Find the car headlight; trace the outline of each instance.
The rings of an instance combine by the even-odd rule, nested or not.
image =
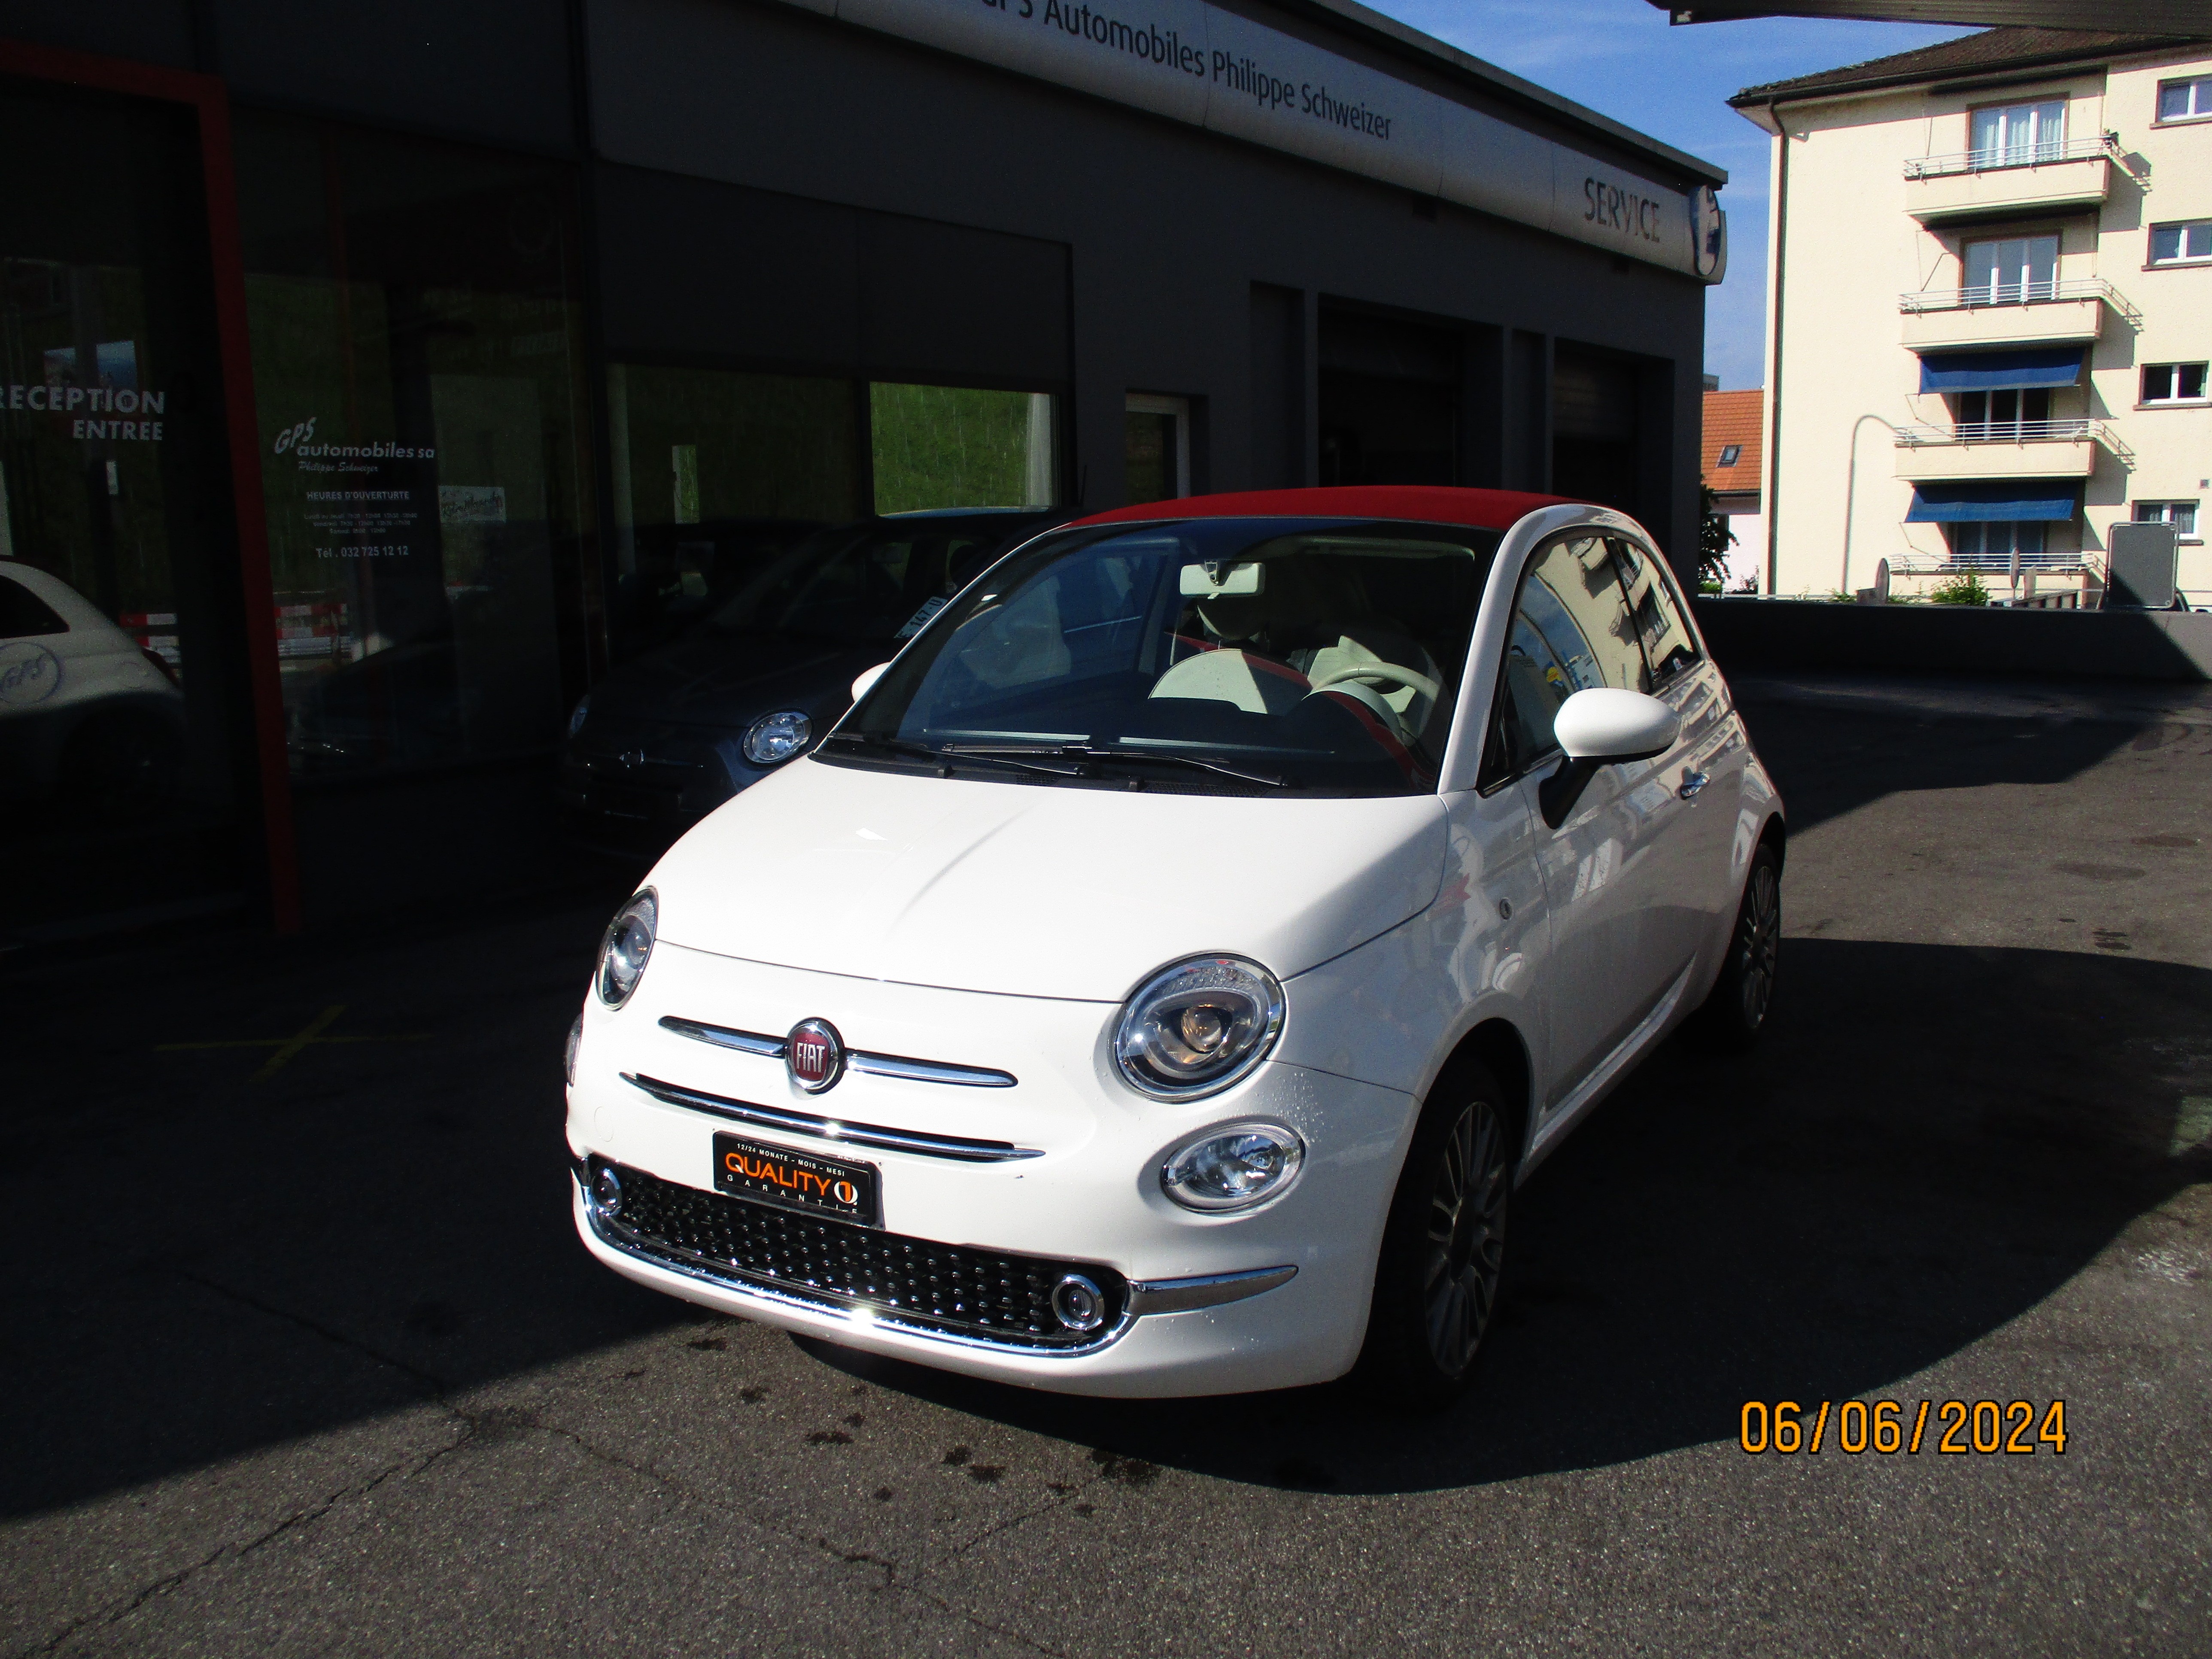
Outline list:
[[[1188,1209],[1210,1212],[1244,1208],[1281,1193],[1293,1182],[1304,1161],[1304,1144],[1294,1132],[1279,1124],[1255,1122],[1219,1127],[1174,1152],[1161,1167],[1160,1181],[1166,1195]]]
[[[742,740],[742,750],[746,759],[757,767],[776,765],[804,751],[811,736],[811,717],[800,711],[784,710],[758,717],[747,727]]]
[[[587,720],[591,702],[591,696],[587,692],[576,704],[568,721],[568,734],[572,739],[580,730]]]
[[[1272,1048],[1283,1025],[1284,996],[1280,985],[1267,970],[1245,958],[1209,955],[1169,965],[1141,986],[1125,1006],[1115,1036],[1115,1057],[1130,1086],[1153,1098],[1179,1101],[1200,1097],[1224,1089],[1254,1068]]]
[[[656,895],[649,889],[639,892],[619,911],[608,927],[601,946],[595,982],[599,999],[610,1006],[619,1008],[629,1000],[641,978],[654,944],[657,914]]]

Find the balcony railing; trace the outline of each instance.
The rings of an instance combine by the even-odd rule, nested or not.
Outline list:
[[[2106,422],[2091,417],[2038,421],[1991,421],[1948,425],[1909,424],[1894,427],[1896,447],[1904,448],[1960,445],[2063,443],[2097,442],[2122,461],[2132,461],[2132,452]]]
[[[1905,159],[1903,176],[1909,180],[1944,177],[2110,156],[2117,159],[2121,153],[2118,133],[2107,133],[2095,138],[2062,143],[2039,143],[2023,146],[1994,147],[1939,155]]]
[[[2131,323],[2140,324],[2142,313],[2103,278],[2086,278],[1983,283],[1972,288],[1922,290],[1899,295],[1900,311],[1909,314],[1935,312],[2100,299]]]

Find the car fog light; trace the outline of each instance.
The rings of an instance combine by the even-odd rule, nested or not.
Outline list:
[[[1218,1128],[1174,1152],[1161,1167],[1162,1188],[1172,1200],[1201,1212],[1242,1209],[1282,1193],[1294,1181],[1302,1165],[1305,1146],[1295,1132],[1279,1125],[1255,1122]]]
[[[1076,1332],[1093,1331],[1104,1322],[1105,1298],[1098,1285],[1085,1275],[1071,1273],[1063,1276],[1055,1285],[1050,1298],[1054,1312],[1063,1325]]]
[[[741,749],[746,759],[756,766],[772,766],[787,760],[805,750],[812,734],[810,717],[801,711],[787,710],[766,714],[752,721],[744,734]]]
[[[1284,1022],[1284,996],[1280,985],[1265,969],[1244,958],[1209,955],[1167,966],[1141,986],[1126,1003],[1115,1036],[1115,1056],[1126,1081],[1153,1099],[1194,1099],[1226,1088],[1255,1067],[1271,1049]]]
[[[592,1195],[592,1206],[599,1214],[611,1217],[619,1214],[622,1204],[622,1182],[617,1171],[611,1166],[603,1166],[597,1173],[593,1180]]]
[[[619,1008],[629,1000],[641,979],[653,946],[657,925],[657,900],[652,889],[640,891],[618,912],[604,937],[596,980],[598,994],[606,1005]]]
[[[566,1041],[564,1057],[564,1075],[566,1082],[572,1086],[574,1081],[576,1060],[583,1030],[583,1016],[580,1013],[571,1026]]]

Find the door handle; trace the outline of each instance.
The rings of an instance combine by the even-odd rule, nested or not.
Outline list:
[[[1685,774],[1678,792],[1680,798],[1686,800],[1694,798],[1710,781],[1710,775],[1704,771],[1691,771]]]

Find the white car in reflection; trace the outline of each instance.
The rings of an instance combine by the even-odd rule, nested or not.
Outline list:
[[[58,794],[111,817],[127,817],[158,804],[176,791],[184,752],[184,700],[169,666],[61,579],[30,563],[0,560],[0,799],[42,799]]]
[[[691,830],[614,921],[568,1050],[568,1127],[580,1235],[609,1267],[670,1295],[879,1354],[1041,1388],[1115,1396],[1220,1393],[1317,1382],[1358,1369],[1401,1402],[1440,1405],[1464,1386],[1495,1306],[1511,1191],[1644,1054],[1692,1014],[1717,1041],[1747,1044],[1765,1020],[1779,932],[1783,809],[1662,559],[1632,519],[1549,497],[1443,489],[1361,488],[1200,497],[1099,514],[1025,543],[952,599],[886,667],[861,677],[854,708],[821,742]]]

